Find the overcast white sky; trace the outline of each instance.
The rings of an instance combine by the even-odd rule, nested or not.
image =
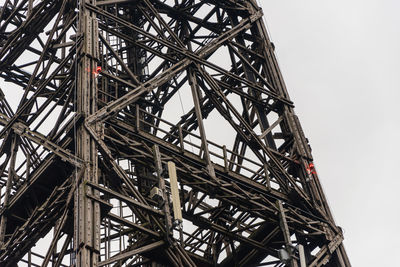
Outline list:
[[[355,0],[351,1],[339,0],[332,1],[322,0],[259,0],[263,8],[266,20],[284,77],[304,130],[312,146],[315,163],[338,225],[343,227],[345,234],[345,245],[350,259],[354,267],[365,266],[395,266],[400,249],[400,234],[396,227],[400,225],[400,176],[398,172],[400,165],[400,133],[399,104],[400,93],[400,0]]]
[[[358,0],[348,1],[342,0],[328,1],[318,0],[296,1],[260,0],[287,86],[305,132],[311,143],[317,169],[337,222],[345,230],[345,246],[353,266],[395,266],[400,249],[398,225],[400,226],[400,178],[398,173],[400,162],[399,150],[400,124],[399,114],[400,84],[400,0]]]

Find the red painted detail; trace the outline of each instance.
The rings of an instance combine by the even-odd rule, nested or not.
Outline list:
[[[316,174],[316,171],[313,163],[310,163],[306,169],[308,174]]]

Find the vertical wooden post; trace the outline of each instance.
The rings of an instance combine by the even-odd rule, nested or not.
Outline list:
[[[77,128],[76,141],[76,153],[78,157],[87,163],[81,182],[76,176],[78,186],[74,201],[74,248],[76,255],[76,267],[82,267],[97,266],[100,252],[100,210],[99,203],[87,197],[87,194],[92,194],[99,197],[99,192],[86,186],[86,182],[98,183],[98,174],[97,151],[95,142],[83,124]],[[97,63],[96,59],[99,58],[98,45],[98,25],[96,15],[88,10],[85,6],[85,3],[96,4],[96,0],[85,0],[80,2],[78,34],[82,34],[84,38],[81,57],[77,56],[80,60],[77,67],[77,112],[85,118],[97,111],[97,78],[93,71],[97,68]],[[98,124],[94,125],[97,134],[99,128]]]
[[[168,175],[169,173],[171,191],[173,208],[174,216],[174,220],[179,222],[182,223],[182,216],[181,205],[180,201],[178,185],[177,178],[175,163],[169,160],[168,165]]]
[[[29,250],[28,255],[28,267],[29,267],[33,266],[31,264],[32,257],[31,254],[31,250]]]
[[[215,171],[210,158],[210,154],[208,148],[208,144],[206,136],[205,127],[204,129],[203,119],[202,115],[200,102],[199,97],[199,88],[196,77],[192,68],[189,68],[188,73],[189,78],[189,82],[191,86],[192,95],[195,108],[195,112],[197,119],[200,134],[201,138],[202,144],[201,146],[204,152],[204,158],[206,161],[208,172],[211,177],[215,180],[217,179],[215,173]]]
[[[184,152],[184,145],[183,136],[182,127],[179,123],[178,127],[179,135],[179,139],[181,152]]]
[[[161,157],[158,145],[154,145],[153,148],[153,153],[155,165],[156,172],[158,180],[158,188],[161,190],[162,194],[163,201],[162,206],[165,216],[165,222],[167,237],[169,237],[171,233],[172,225],[170,212],[169,205],[169,197],[167,193],[164,179],[162,175],[162,168]]]
[[[290,233],[286,217],[283,206],[281,200],[277,200],[277,206],[279,210],[279,214],[281,231],[282,231],[286,246],[286,250],[288,253],[290,257],[289,264],[289,266],[294,267],[299,267],[295,258],[293,258],[293,245],[290,238]]]
[[[297,246],[299,254],[300,262],[300,267],[306,267],[306,261],[304,249],[304,246],[300,244],[297,245]]]
[[[28,4],[28,8],[27,15],[29,16],[31,14],[33,5],[33,0],[29,0]]]
[[[140,130],[140,108],[138,104],[136,104],[135,106],[136,126],[136,131],[139,132]]]
[[[227,152],[226,145],[223,145],[223,154],[224,164],[224,168],[225,172],[228,172],[229,168],[228,163]]]
[[[31,160],[31,155],[28,153],[27,152],[26,167],[26,180],[29,181],[30,177]]]
[[[268,172],[268,165],[266,164],[264,164],[264,175],[266,180],[266,184],[269,191],[271,188],[270,178]]]
[[[11,138],[12,138],[11,149],[11,153],[7,180],[6,187],[4,195],[3,205],[4,209],[8,208],[12,184],[14,177],[16,158],[16,156],[18,148],[17,141],[17,137],[15,133]],[[1,217],[0,226],[0,247],[3,246],[4,240],[5,240],[5,236],[7,224],[7,213],[3,212]]]

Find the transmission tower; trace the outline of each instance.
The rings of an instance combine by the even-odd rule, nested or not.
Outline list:
[[[4,0],[0,10],[0,139],[1,200],[0,215],[0,266],[158,266],[284,266],[299,267],[312,266],[346,267],[350,264],[343,246],[343,233],[333,220],[315,169],[310,148],[295,114],[274,55],[274,45],[270,42],[262,18],[263,12],[254,0]]]

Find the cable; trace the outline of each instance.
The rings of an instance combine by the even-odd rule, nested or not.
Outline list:
[[[264,13],[262,17],[267,33],[268,37],[271,43],[275,43],[273,41],[272,35],[267,22],[265,14]],[[277,64],[280,70],[282,65],[281,64],[278,56],[277,53],[276,54],[274,50],[274,54]],[[261,9],[261,1],[259,0],[257,0],[257,4]]]
[[[265,14],[263,14],[262,18],[267,31],[267,33],[271,42],[272,42],[273,39],[271,33],[270,29],[269,29]],[[261,1],[259,0],[257,0],[258,7],[262,9]]]

